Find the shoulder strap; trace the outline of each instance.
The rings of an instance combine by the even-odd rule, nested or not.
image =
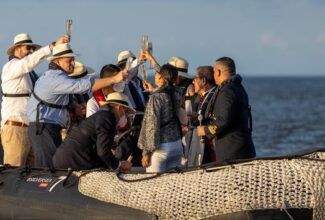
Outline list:
[[[33,96],[40,102],[37,104],[36,119],[36,135],[39,135],[41,133],[40,130],[40,105],[42,105],[42,104],[48,107],[53,108],[59,109],[63,109],[68,107],[68,103],[67,105],[62,105],[50,103],[43,100],[38,96],[36,94],[33,90],[32,92]]]
[[[48,106],[46,107],[61,109],[65,108],[69,105],[68,104],[66,105],[62,105],[50,103],[43,100],[38,96],[36,94],[33,90],[32,93],[37,100],[42,104]]]
[[[31,94],[29,93],[15,94],[3,93],[3,91],[1,91],[2,95],[5,97],[15,98],[18,97],[30,97]]]
[[[30,97],[31,93],[25,93],[15,94],[3,93],[3,91],[1,91],[2,95],[5,97],[15,98],[18,97]],[[33,71],[29,72],[29,75],[31,79],[33,87],[35,86],[35,83],[38,78],[37,74],[32,70]]]

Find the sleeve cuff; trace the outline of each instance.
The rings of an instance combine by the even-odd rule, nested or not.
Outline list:
[[[142,152],[142,156],[144,156],[149,155],[149,151],[143,150]]]
[[[47,46],[46,46],[42,48],[41,49],[45,56],[46,55],[47,56],[51,54],[50,45],[49,45]]]

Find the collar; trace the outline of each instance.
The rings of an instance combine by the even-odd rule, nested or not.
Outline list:
[[[10,62],[12,59],[20,59],[14,55],[10,55],[8,59],[9,59]]]
[[[242,78],[239,74],[235,74],[235,75],[224,81],[220,84],[220,88],[228,84],[232,83],[241,84],[242,80]]]
[[[201,96],[204,96],[212,91],[216,86],[212,86],[209,90],[205,91]]]
[[[49,64],[48,69],[51,70],[59,70],[67,74],[61,67],[56,64],[52,62],[50,63]]]

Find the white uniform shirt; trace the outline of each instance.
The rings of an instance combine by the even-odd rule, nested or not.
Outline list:
[[[9,94],[20,94],[31,93],[33,88],[31,78],[30,80],[29,72],[33,70],[42,60],[46,56],[50,55],[51,51],[48,46],[46,46],[21,59],[17,59],[15,58],[6,63],[3,68],[1,77],[2,83],[2,92]],[[10,120],[22,122],[28,125],[27,110],[27,104],[29,97],[6,97],[2,96],[1,113],[1,128],[7,120]]]
[[[86,116],[87,118],[96,113],[100,108],[95,98],[96,97],[92,97],[92,98],[88,100],[86,110]]]

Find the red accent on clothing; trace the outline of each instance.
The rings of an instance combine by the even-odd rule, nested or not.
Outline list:
[[[106,101],[105,96],[102,91],[101,89],[99,90],[97,90],[93,92],[93,96],[94,96],[97,103],[99,104],[100,101]]]
[[[198,107],[197,108],[198,110],[201,109],[205,96],[201,96],[201,94],[198,102]]]
[[[209,157],[210,161],[208,162],[212,162],[216,161],[216,154],[214,150],[214,138],[209,139],[205,136],[204,135],[205,146],[206,148],[210,148],[210,152],[209,150],[210,154]]]

